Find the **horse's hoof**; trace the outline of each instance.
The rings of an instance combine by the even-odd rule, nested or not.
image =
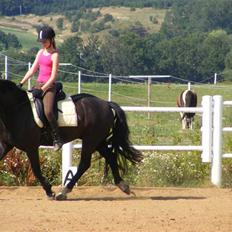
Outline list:
[[[50,200],[54,200],[55,198],[55,193],[53,192],[49,194],[47,194],[47,199]]]
[[[67,198],[67,193],[70,193],[71,191],[72,190],[66,187],[64,187],[61,192],[58,193],[55,197],[56,200],[66,200]]]
[[[62,193],[61,191],[60,193],[59,193],[55,196],[55,200],[59,201],[66,200],[67,199],[67,195]]]
[[[125,181],[120,181],[119,184],[116,185],[125,193],[129,195],[131,193],[129,185],[124,182]]]

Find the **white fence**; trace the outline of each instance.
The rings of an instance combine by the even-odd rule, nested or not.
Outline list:
[[[192,150],[202,151],[202,162],[212,162],[211,173],[211,182],[216,185],[221,186],[222,158],[232,158],[232,154],[222,154],[222,132],[232,132],[232,127],[222,127],[222,122],[223,106],[232,106],[232,101],[227,101],[223,102],[223,97],[218,95],[213,97],[209,96],[203,96],[202,101],[201,107],[191,108],[165,107],[130,107],[128,106],[122,107],[125,111],[142,112],[191,112],[200,113],[202,116],[202,125],[201,132],[202,136],[201,145],[197,146],[192,145],[186,146],[153,146],[135,145],[134,147],[140,150],[172,151],[170,150],[177,151],[179,150],[184,151],[194,151]],[[77,169],[76,167],[72,167],[72,148],[81,148],[81,144],[72,145],[72,143],[68,143],[63,146],[62,155],[62,182],[63,184],[70,179],[69,175],[73,176]],[[166,75],[162,76],[158,75],[153,76],[152,75],[148,76],[139,76],[143,78],[148,78],[148,106],[149,104],[149,97],[151,92],[149,82],[151,83],[151,78],[164,78],[171,77]],[[109,74],[109,81],[108,100],[111,101],[112,87],[111,89],[112,81],[112,76],[113,75]],[[4,73],[5,79],[8,79],[8,59],[5,55],[5,69]],[[79,70],[78,75],[78,93],[82,92],[81,91],[81,73]],[[31,64],[29,61],[28,68],[30,68]],[[28,88],[30,88],[30,81],[28,84]],[[62,64],[65,65],[71,65],[69,64]]]
[[[169,151],[173,150],[174,151],[182,150],[183,151],[191,151],[193,150],[202,151],[201,157],[203,162],[212,162],[211,171],[211,181],[214,185],[219,186],[221,185],[221,178],[222,166],[221,161],[222,157],[232,157],[232,154],[226,154],[222,155],[222,131],[232,131],[232,128],[222,128],[222,119],[223,103],[222,96],[203,96],[202,101],[201,107],[192,108],[174,107],[130,107],[128,106],[122,107],[125,111],[142,112],[193,112],[202,114],[201,141],[201,145],[197,146],[192,145],[186,146],[143,146],[135,145],[134,147],[140,150],[150,150],[163,151],[161,150]],[[81,148],[81,144],[72,145],[72,143],[68,143],[63,146],[62,157],[62,183],[64,184],[71,179],[71,178],[78,168],[72,166],[72,148]],[[224,102],[224,105],[232,105],[232,101],[230,102]]]

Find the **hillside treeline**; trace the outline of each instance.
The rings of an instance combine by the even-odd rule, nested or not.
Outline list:
[[[179,36],[169,39],[165,38],[163,34],[159,33],[142,37],[133,32],[126,32],[117,37],[108,36],[103,43],[96,36],[90,37],[87,44],[83,42],[81,38],[77,36],[69,38],[59,47],[61,62],[65,62],[91,70],[96,72],[117,75],[146,75],[157,74],[172,75],[182,79],[200,82],[208,82],[215,72],[227,74],[232,68],[232,52],[231,48],[232,42],[232,38],[223,30],[216,30],[209,33],[203,32],[196,32],[184,37]],[[20,53],[14,50],[8,50],[9,56],[28,62],[33,60],[37,50],[30,51],[27,53]],[[60,73],[60,78],[69,81],[77,81],[77,75],[64,74]],[[74,70],[73,67],[65,67],[66,71],[77,72],[79,69]],[[230,74],[222,76],[226,79],[230,78]],[[21,72],[18,69],[16,73]]]
[[[163,25],[163,30],[168,37],[183,35],[194,32],[203,31],[208,32],[215,29],[223,29],[229,33],[232,33],[232,25],[231,21],[232,15],[232,0],[196,0],[192,1],[186,0],[180,0],[176,1],[172,8],[172,10],[167,13],[165,21]]]
[[[88,44],[84,46],[80,38],[76,37],[68,39],[60,48],[61,54],[61,58],[67,62],[73,63],[97,72],[110,73],[117,75],[164,74],[179,77],[183,79],[195,81],[204,81],[213,76],[214,72],[220,73],[227,69],[231,68],[232,61],[231,52],[232,38],[224,30],[216,30],[209,33],[200,32],[190,34],[186,37],[178,36],[171,39],[167,39],[161,34],[155,34],[144,37],[142,37],[132,32],[127,32],[115,38],[110,37],[103,43],[95,37],[90,38]],[[71,78],[69,75],[65,78]]]
[[[1,0],[0,9],[0,15],[4,15],[9,16],[19,15],[20,13],[25,14],[31,13],[39,15],[43,15],[47,14],[51,12],[58,13],[70,10],[79,10],[82,8],[89,8],[113,6],[139,7],[147,7],[166,8],[171,7],[173,3],[180,1],[178,0],[87,0],[89,1],[83,0],[75,0],[77,1],[71,0]]]
[[[22,47],[22,46],[19,41],[17,37],[13,34],[9,33],[4,33],[4,32],[0,30],[0,50],[6,50],[12,48],[14,48],[18,49]]]
[[[161,28],[160,32],[152,34],[146,33],[140,33],[147,30],[141,26],[140,30],[136,30],[132,27],[124,31],[114,31],[105,38],[104,42],[100,40],[95,36],[91,36],[88,41],[83,42],[80,37],[76,36],[66,39],[60,47],[61,62],[69,62],[75,65],[80,66],[93,71],[103,73],[111,73],[115,75],[166,74],[175,76],[183,79],[195,81],[209,81],[215,72],[220,74],[225,79],[232,79],[232,36],[231,38],[232,25],[230,19],[232,15],[232,0],[199,0],[193,1],[183,0],[173,1],[173,6],[168,12]],[[20,59],[24,57],[26,61],[33,59],[31,56],[31,51],[27,54],[19,54]],[[61,75],[63,79],[75,81],[76,76],[66,75]]]

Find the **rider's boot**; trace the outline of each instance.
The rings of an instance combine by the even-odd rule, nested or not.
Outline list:
[[[61,139],[58,126],[56,121],[51,123],[50,122],[51,129],[53,140],[54,151],[57,151],[61,149],[63,144],[62,140]]]

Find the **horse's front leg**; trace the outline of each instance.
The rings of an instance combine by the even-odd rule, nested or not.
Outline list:
[[[55,195],[55,194],[51,189],[52,186],[51,185],[47,180],[42,174],[40,164],[38,148],[31,151],[26,151],[26,153],[30,161],[32,170],[36,178],[38,179],[46,193],[47,197],[50,199],[54,199]]]
[[[87,169],[90,167],[91,163],[91,157],[94,150],[93,148],[89,148],[88,143],[86,145],[86,141],[83,141],[82,144],[81,157],[80,162],[78,166],[76,174],[72,177],[71,181],[63,188],[61,192],[59,192],[56,196],[56,200],[65,200],[67,197],[67,193],[70,193],[72,190],[74,186]]]
[[[4,146],[1,142],[0,144],[0,148],[1,146],[0,151],[0,160],[2,160],[6,155],[13,147],[12,145],[8,145]]]

